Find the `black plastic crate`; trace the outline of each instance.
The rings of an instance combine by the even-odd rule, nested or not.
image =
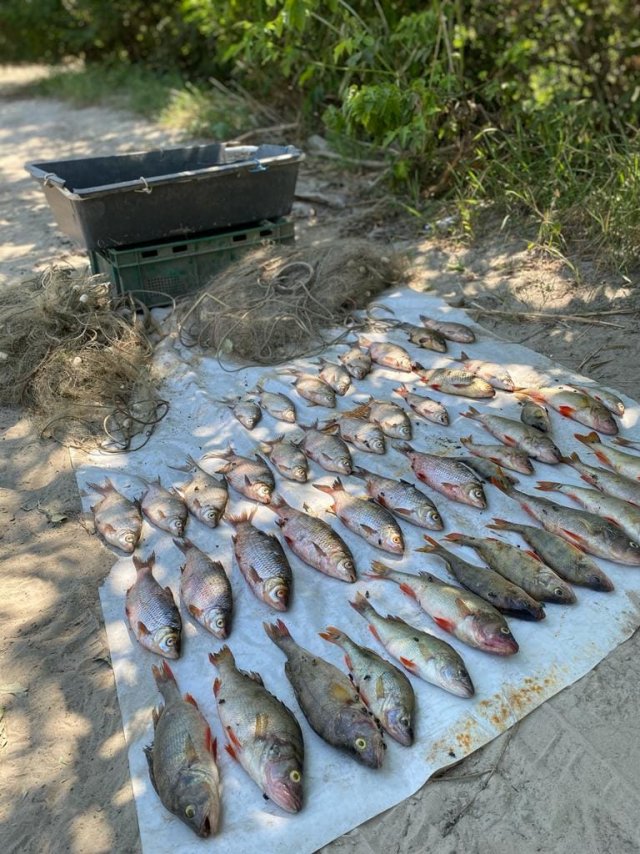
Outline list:
[[[29,163],[24,166],[42,186],[55,218],[62,231],[91,250],[138,245],[142,242],[163,240],[285,216],[291,211],[299,164],[305,155],[296,147],[269,145],[228,147],[218,143],[121,155]]]
[[[294,223],[282,218],[272,221],[267,220],[237,229],[230,229],[186,240],[145,244],[140,246],[117,249],[89,250],[92,272],[106,275],[111,282],[115,292],[119,294],[132,293],[149,307],[171,304],[172,298],[176,299],[196,290],[246,251],[255,248],[266,241],[289,243],[294,242]]]

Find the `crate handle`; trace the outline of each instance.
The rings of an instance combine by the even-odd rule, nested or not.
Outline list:
[[[142,187],[134,190],[133,192],[150,194],[152,191],[152,189],[145,178],[141,176],[139,180],[143,185]]]
[[[43,182],[44,186],[48,187],[55,186],[59,188],[63,188],[65,184],[65,179],[62,178],[54,173],[49,172],[45,174],[43,178]]]
[[[252,162],[256,165],[254,167],[247,170],[252,173],[267,171],[268,167],[261,163],[259,159],[256,158],[248,162]]]

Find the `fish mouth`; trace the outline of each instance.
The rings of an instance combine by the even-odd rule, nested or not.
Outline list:
[[[483,648],[488,652],[504,657],[516,654],[519,650],[519,646],[514,637],[510,637],[506,636],[483,638]]]
[[[281,784],[273,786],[268,793],[271,800],[284,810],[291,813],[296,813],[300,811],[302,807],[302,790],[289,788]]]
[[[448,690],[456,696],[467,699],[472,697],[475,693],[474,687],[470,677],[468,675],[463,677],[458,677],[455,681],[448,683]]]

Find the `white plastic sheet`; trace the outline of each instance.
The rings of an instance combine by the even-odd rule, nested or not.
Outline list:
[[[361,579],[376,557],[407,572],[425,568],[452,581],[439,558],[415,553],[424,532],[402,522],[407,551],[401,561],[374,549],[343,527],[333,516],[324,516],[353,549],[361,581],[351,586],[319,574],[288,552],[296,578],[292,608],[281,616],[253,597],[233,560],[229,524],[212,531],[190,519],[187,537],[223,563],[232,580],[236,606],[233,629],[228,642],[241,668],[260,671],[269,690],[286,702],[301,722],[305,739],[305,808],[293,817],[264,799],[258,788],[222,749],[224,743],[211,688],[215,673],[207,654],[222,645],[185,615],[183,657],[172,665],[181,689],[194,695],[218,739],[223,795],[223,818],[217,843],[229,854],[245,854],[250,850],[311,852],[414,793],[433,773],[469,754],[514,724],[541,703],[588,672],[640,625],[640,570],[600,561],[617,588],[609,595],[575,587],[579,603],[569,607],[549,605],[543,623],[509,620],[521,652],[505,660],[466,647],[436,627],[394,584]],[[283,672],[284,656],[265,636],[261,623],[283,616],[296,641],[344,669],[341,650],[317,637],[331,623],[386,655],[367,631],[366,622],[348,605],[356,590],[367,590],[376,609],[396,615],[449,641],[463,655],[477,690],[473,700],[460,700],[411,676],[417,698],[416,743],[407,749],[389,739],[383,769],[372,771],[321,741],[306,724]],[[171,402],[170,411],[142,452],[118,456],[96,454],[79,464],[79,486],[111,476],[118,488],[133,498],[143,489],[136,475],[151,478],[160,475],[165,486],[187,478],[168,467],[232,443],[239,453],[250,454],[259,440],[296,432],[296,425],[282,425],[267,415],[253,432],[247,432],[217,400],[253,389],[258,378],[268,375],[267,388],[287,392],[296,402],[301,423],[329,419],[332,410],[308,407],[291,387],[291,377],[279,376],[276,369],[222,370],[217,361],[180,348],[170,337],[157,355],[157,369],[166,379],[163,393]],[[120,558],[100,591],[126,737],[143,850],[156,854],[203,851],[203,843],[161,805],[148,778],[143,746],[152,740],[151,708],[160,701],[150,670],[157,658],[136,644],[124,621],[124,594],[136,576],[130,558]],[[462,455],[457,439],[472,434],[477,441],[494,442],[478,423],[460,416],[470,406],[519,418],[519,406],[514,396],[500,391],[493,400],[477,402],[438,394],[415,382],[415,377],[376,367],[367,380],[356,382],[337,410],[351,409],[369,395],[401,401],[390,392],[404,381],[419,393],[439,398],[449,410],[451,425],[445,429],[412,417],[416,449]],[[478,342],[465,348],[471,356],[504,363],[519,385],[576,380],[576,376],[522,346],[496,340],[476,325]],[[445,530],[489,535],[484,526],[495,516],[532,523],[518,504],[487,485],[488,509],[482,512],[450,501],[422,486],[434,499],[445,520]],[[471,324],[465,314],[432,297],[405,288],[384,296],[397,318],[417,323],[420,313]],[[145,523],[141,552],[157,552],[156,578],[172,587],[177,600],[182,555],[168,536]],[[275,473],[279,491],[296,508],[306,503],[322,517],[331,499],[311,487],[314,481],[330,482],[334,477],[313,463],[308,485],[293,484]],[[405,456],[390,448],[384,457],[353,451],[354,461],[365,468],[415,481]],[[573,468],[536,463],[534,476],[519,476],[521,489],[532,492],[538,479],[580,483]],[[552,412],[554,436],[561,449],[591,456],[572,436],[586,429]],[[413,348],[399,331],[385,336],[405,346],[426,367],[445,366],[461,347],[450,341],[447,355]],[[640,438],[636,429],[640,407],[626,398],[627,411],[622,421],[623,435]],[[260,506],[253,522],[265,530],[277,532],[274,513]],[[236,513],[253,505],[231,490],[230,508]],[[353,494],[364,495],[362,482],[352,477],[342,479]],[[479,563],[473,551],[457,549],[464,558]],[[517,535],[505,534],[506,539],[523,546]],[[339,347],[324,355],[335,359]],[[557,494],[558,503],[571,502]]]

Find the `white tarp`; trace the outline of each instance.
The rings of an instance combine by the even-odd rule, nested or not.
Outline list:
[[[211,531],[190,518],[186,535],[225,566],[232,579],[235,601],[234,626],[228,642],[240,667],[261,672],[266,686],[293,710],[304,729],[306,805],[300,815],[288,815],[263,798],[258,788],[222,749],[224,742],[211,688],[215,673],[207,654],[222,645],[185,616],[183,657],[172,665],[181,689],[193,693],[216,735],[223,790],[223,818],[217,843],[229,854],[245,854],[250,850],[311,852],[414,793],[432,774],[482,746],[554,694],[581,678],[640,625],[640,570],[600,561],[615,584],[615,593],[604,594],[577,587],[578,604],[568,607],[549,605],[543,623],[509,620],[521,651],[505,660],[468,648],[437,628],[394,584],[364,580],[350,586],[317,573],[288,552],[296,578],[292,606],[287,614],[277,614],[253,597],[233,560],[229,524]],[[349,602],[357,590],[369,590],[372,602],[381,612],[394,614],[449,641],[463,655],[477,691],[473,700],[458,699],[411,676],[417,698],[416,743],[407,749],[389,739],[383,769],[372,771],[322,742],[306,724],[283,672],[284,656],[266,637],[261,623],[282,616],[299,643],[343,668],[341,649],[320,639],[317,633],[331,623],[385,655]],[[110,474],[118,488],[133,498],[142,490],[136,475],[162,478],[163,484],[180,483],[188,477],[168,468],[232,443],[239,453],[249,454],[258,442],[298,428],[276,422],[267,414],[255,430],[248,433],[216,399],[252,389],[259,378],[268,374],[267,388],[291,394],[303,424],[330,418],[332,410],[308,407],[290,387],[291,377],[277,375],[276,369],[222,370],[217,361],[178,347],[174,338],[167,338],[156,357],[157,369],[166,380],[162,394],[172,403],[168,414],[144,449],[131,455],[95,455],[79,462],[77,476],[81,488]],[[203,842],[161,806],[148,778],[143,746],[152,741],[151,709],[159,701],[150,666],[159,660],[136,644],[124,621],[124,594],[136,576],[130,558],[120,558],[100,591],[128,749],[143,850],[156,854],[203,851]],[[391,391],[404,381],[418,392],[441,399],[449,411],[451,423],[446,429],[413,417],[415,449],[463,455],[465,449],[453,446],[461,436],[472,434],[477,441],[495,441],[476,423],[460,416],[470,406],[519,418],[519,406],[514,396],[500,391],[493,400],[477,402],[430,392],[412,377],[376,367],[366,381],[358,382],[338,405],[339,412],[352,408],[368,395],[400,401]],[[502,362],[520,385],[577,380],[577,376],[524,347],[496,340],[477,325],[478,342],[465,348],[474,357]],[[488,510],[480,511],[452,502],[422,486],[436,501],[445,521],[445,530],[496,536],[483,527],[493,517],[532,522],[517,504],[488,485]],[[403,523],[407,551],[402,561],[373,549],[342,526],[332,515],[324,516],[352,548],[361,578],[376,557],[407,572],[426,568],[443,578],[449,578],[440,559],[413,551],[423,543],[421,530]],[[400,319],[416,322],[420,313],[470,323],[465,314],[432,297],[405,288],[385,295],[384,301]],[[179,568],[184,558],[168,536],[145,522],[141,553],[157,552],[156,578],[178,596]],[[331,500],[311,486],[313,481],[332,482],[333,476],[313,463],[308,485],[294,484],[275,473],[278,489],[287,501],[300,509],[305,502],[320,516]],[[355,463],[386,475],[414,479],[405,456],[390,448],[384,457],[353,451]],[[533,491],[537,479],[581,483],[573,468],[536,463],[534,476],[519,476],[522,490]],[[563,451],[577,450],[593,463],[594,459],[572,436],[587,430],[553,412],[554,438]],[[402,333],[388,333],[388,338],[404,345],[426,367],[444,366],[460,353],[461,346],[450,341],[448,355],[413,348]],[[638,404],[627,399],[622,432],[637,439]],[[273,512],[260,506],[253,522],[266,531],[277,531]],[[237,512],[253,505],[231,490],[230,510]],[[364,495],[362,481],[343,477],[349,491]],[[457,549],[461,556],[479,564],[473,551]],[[556,494],[548,496],[568,505],[570,500]],[[524,546],[516,535],[506,534],[510,541]]]

